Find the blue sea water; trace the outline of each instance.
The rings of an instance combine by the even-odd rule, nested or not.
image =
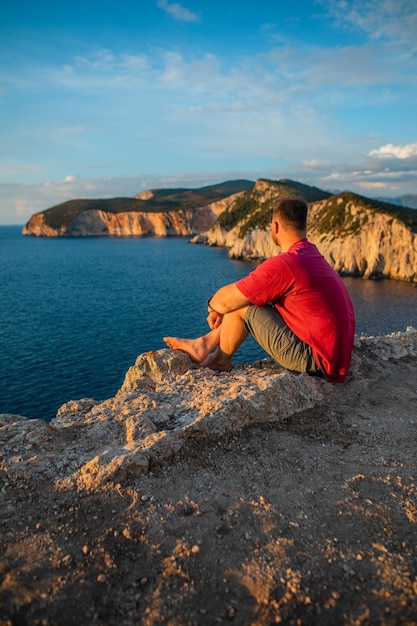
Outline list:
[[[90,397],[100,400],[113,396],[122,383],[127,370],[141,353],[166,347],[162,340],[163,335],[197,336],[208,330],[206,323],[206,302],[209,296],[222,285],[239,279],[255,267],[255,263],[229,260],[226,250],[199,245],[190,245],[186,238],[86,238],[52,239],[23,237],[20,227],[4,227],[0,231],[0,411],[50,420],[62,404],[71,399]],[[350,278],[345,280],[355,305],[358,332],[374,334],[404,330],[409,325],[417,326],[417,290],[413,285],[396,281],[366,281]],[[250,337],[236,354],[236,361],[254,361],[267,355]]]

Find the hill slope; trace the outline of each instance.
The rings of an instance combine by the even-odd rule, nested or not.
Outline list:
[[[82,213],[89,211],[99,211],[113,214],[139,212],[154,213],[194,209],[198,207],[205,206],[239,192],[249,189],[255,183],[245,180],[236,180],[195,189],[170,189],[150,190],[139,194],[134,198],[125,197],[121,198],[93,199],[73,199],[54,206],[31,217],[24,230],[24,234],[37,234],[31,232],[31,224],[42,222],[46,227],[57,231],[56,236],[64,234],[73,221]]]
[[[312,202],[322,200],[329,198],[331,194],[322,190],[290,180],[286,179],[275,181],[264,179],[259,179],[253,187],[239,196],[228,209],[221,214],[218,219],[218,225],[226,230],[230,230],[239,224],[240,227],[239,234],[242,238],[247,232],[253,228],[267,229],[270,224],[273,204],[279,197],[295,195],[300,195],[308,202]]]
[[[2,540],[0,603],[3,624],[115,624],[153,626],[158,624],[239,625],[303,624],[308,625],[414,625],[417,612],[416,546],[417,536],[417,467],[415,449],[415,389],[412,384],[417,366],[417,334],[411,331],[382,337],[365,337],[356,340],[350,380],[343,386],[284,371],[267,358],[254,364],[239,364],[230,372],[212,373],[206,368],[195,368],[187,356],[167,350],[139,355],[129,390],[101,403],[87,399],[67,403],[60,410],[54,426],[12,415],[0,416],[0,461],[2,472],[0,531]]]
[[[348,192],[334,195],[320,189],[287,179],[275,181],[260,179],[255,184],[245,180],[231,181],[221,184],[194,190],[186,189],[149,190],[140,194],[135,198],[118,198],[103,200],[73,200],[34,215],[23,230],[23,234],[42,236],[196,236],[195,241],[229,248],[229,255],[234,258],[257,259],[267,258],[277,253],[269,232],[273,202],[281,196],[300,195],[310,204],[308,230],[309,236],[336,270],[343,274],[357,275],[369,278],[387,277],[417,282],[417,212],[413,209],[371,199]]]
[[[413,209],[373,200],[348,192],[332,196],[315,188],[297,188],[292,181],[273,181],[259,180],[252,189],[239,195],[221,215],[214,226],[198,241],[229,248],[229,256],[234,258],[263,259],[275,255],[278,251],[270,236],[269,228],[274,200],[283,195],[288,195],[298,192],[309,202],[309,215],[308,228],[309,238],[313,241],[335,269],[341,273],[372,278],[387,277],[417,282],[417,212]]]

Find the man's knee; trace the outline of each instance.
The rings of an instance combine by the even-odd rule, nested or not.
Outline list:
[[[244,320],[244,324],[246,329],[269,355],[281,365],[287,369],[291,370],[304,372],[308,371],[311,366],[312,352],[310,347],[299,339],[288,326],[277,310],[273,306],[255,307],[252,304],[247,311]]]
[[[235,310],[228,313],[225,315],[234,315],[238,317],[244,322],[246,316],[247,310],[248,310],[250,306],[254,306],[255,305],[250,305]]]
[[[250,333],[254,335],[263,331],[266,332],[276,332],[277,330],[281,330],[285,331],[288,327],[280,314],[273,306],[269,305],[262,307],[257,307],[251,304],[245,310],[244,318],[243,319],[245,326]]]

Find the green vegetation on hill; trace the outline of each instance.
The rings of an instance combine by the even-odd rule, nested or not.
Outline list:
[[[207,204],[224,198],[239,192],[248,190],[255,185],[253,181],[241,179],[195,189],[181,188],[159,189],[151,189],[153,197],[145,201],[150,204],[158,205],[162,200],[164,204],[167,201],[186,203],[192,202],[194,206],[199,206],[195,203],[198,199],[202,204]]]
[[[301,196],[309,203],[327,199],[333,194],[322,190],[317,187],[304,184],[294,181],[290,179],[282,179],[274,183],[284,187],[286,187],[290,193],[287,195],[297,195]],[[274,182],[273,180],[268,182]]]
[[[100,210],[111,213],[130,212],[162,212],[184,210],[207,205],[239,192],[244,191],[252,187],[254,183],[247,180],[237,180],[195,189],[167,189],[153,190],[153,197],[147,200],[142,200],[135,198],[81,199],[70,200],[50,208],[43,212],[45,224],[52,228],[60,229],[67,226],[81,213],[88,210]]]
[[[355,196],[360,198],[362,202],[370,204],[374,210],[393,216],[400,220],[414,232],[417,232],[417,213],[416,209],[405,206],[395,205],[389,203],[376,200],[371,200],[361,196]]]
[[[367,219],[365,212],[361,219],[359,215],[352,216],[346,209],[347,205],[353,202],[357,205],[356,196],[350,193],[342,193],[331,197],[324,203],[320,211],[317,215],[315,221],[315,227],[320,234],[346,235],[353,234],[358,231],[361,226]]]
[[[67,226],[81,213],[88,210],[99,210],[116,213],[128,211],[139,211],[139,206],[143,206],[140,201],[134,198],[112,198],[110,199],[76,199],[67,201],[57,205],[43,212],[44,214],[44,221],[46,225],[52,228],[59,229]]]
[[[294,181],[285,179],[277,181],[262,179],[262,182],[267,183],[268,187],[267,193],[260,191],[254,187],[246,192],[236,200],[230,208],[222,213],[218,219],[218,224],[227,231],[241,223],[241,227],[238,235],[243,238],[247,232],[255,228],[259,228],[265,230],[269,227],[272,216],[272,207],[277,198],[294,195],[303,197],[307,202],[311,202],[326,199],[332,195],[315,187],[311,187]]]
[[[302,196],[308,203],[326,201],[315,219],[315,227],[320,234],[346,235],[354,233],[366,223],[368,210],[386,214],[400,220],[414,232],[417,232],[417,211],[411,208],[371,199],[349,192],[333,195],[318,188],[287,179],[275,181],[260,178],[259,185],[247,180],[235,180],[196,189],[177,188],[152,190],[152,197],[146,200],[134,198],[82,199],[71,200],[55,206],[43,212],[45,225],[58,230],[66,227],[82,212],[94,209],[112,213],[129,212],[164,212],[191,209],[210,204],[239,192],[244,192],[219,216],[217,223],[226,230],[230,230],[240,224],[239,237],[243,238],[248,231],[257,228],[268,230],[271,220],[273,203],[280,197],[292,195]],[[350,202],[364,210],[353,215],[346,209]]]
[[[330,233],[341,236],[355,233],[367,222],[368,218],[367,211],[378,212],[397,218],[401,221],[414,232],[417,232],[417,212],[413,209],[371,199],[349,192],[344,192],[328,199],[323,205],[320,212],[316,218],[315,225],[318,232],[324,235]],[[359,213],[352,215],[347,209],[348,204],[352,204],[364,210],[363,213]]]

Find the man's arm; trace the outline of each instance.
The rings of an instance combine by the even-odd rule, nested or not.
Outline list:
[[[250,301],[240,292],[235,283],[231,283],[220,288],[210,299],[208,305],[211,310],[221,314],[224,314],[241,308],[249,305]]]

